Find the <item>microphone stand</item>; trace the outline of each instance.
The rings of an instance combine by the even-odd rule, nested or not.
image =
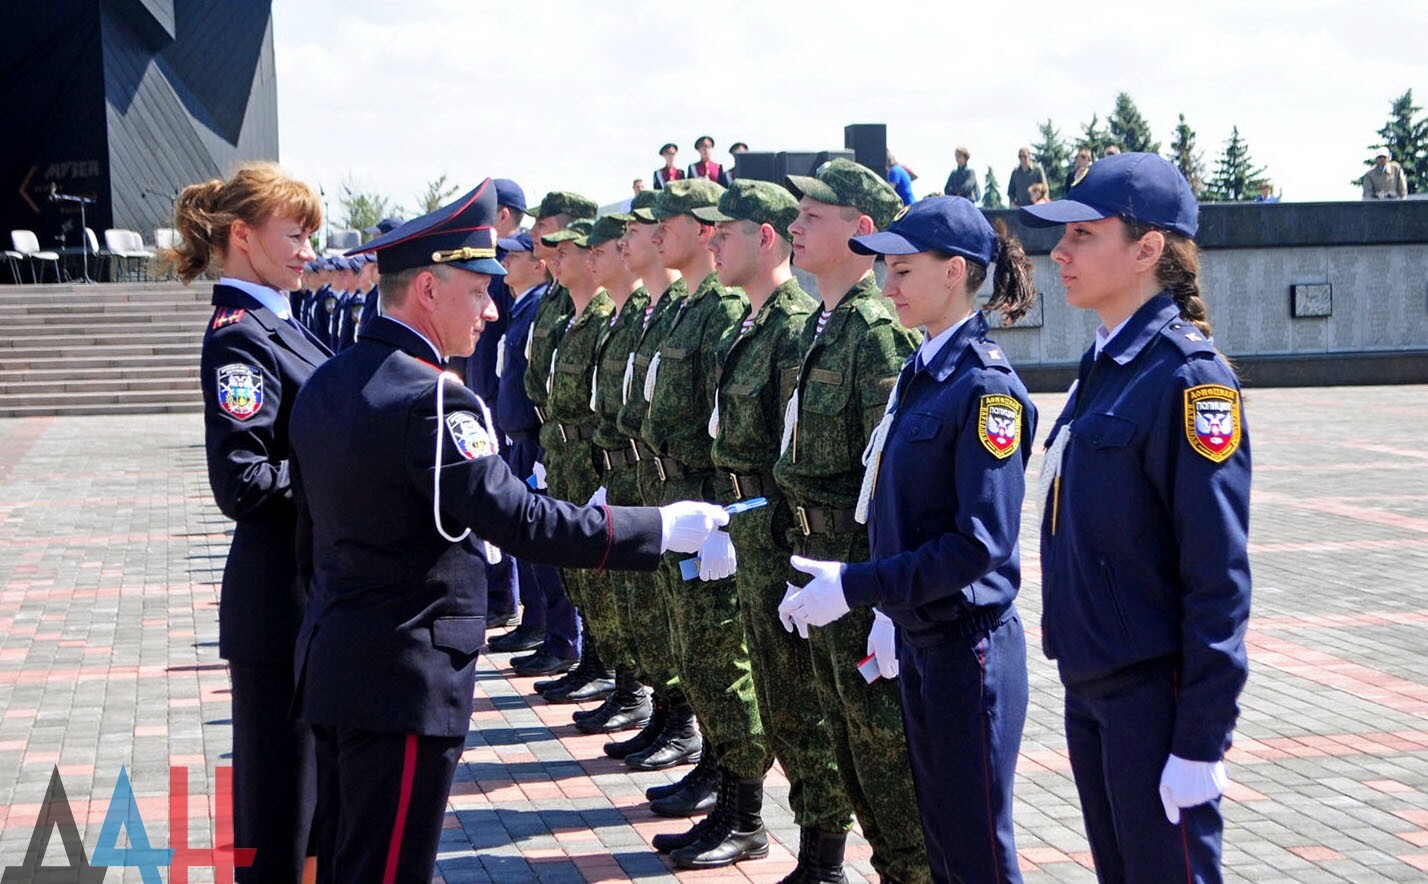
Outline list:
[[[82,269],[83,273],[82,282],[94,285],[95,281],[88,276],[88,246],[89,232],[87,226],[85,206],[96,203],[94,199],[76,195],[64,194],[52,191],[50,197],[51,201],[76,203],[80,206],[81,222],[81,231],[80,235],[82,252]]]

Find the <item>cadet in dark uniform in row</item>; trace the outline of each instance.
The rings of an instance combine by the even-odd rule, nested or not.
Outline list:
[[[485,293],[490,276],[504,272],[494,258],[495,192],[489,180],[453,203],[363,247],[380,253],[387,287],[383,312],[359,343],[314,373],[292,413],[301,572],[312,580],[297,652],[298,704],[316,732],[321,800],[328,819],[319,848],[319,873],[332,882],[430,882],[452,776],[470,726],[475,656],[484,643],[485,576],[463,535],[470,530],[489,559],[496,548],[573,567],[651,568],[662,550],[696,550],[728,515],[707,504],[684,502],[660,510],[574,506],[534,494],[504,466],[485,403],[441,369],[449,355],[469,355],[484,321],[495,313]]]
[[[1198,283],[1198,201],[1179,170],[1155,154],[1125,153],[1095,162],[1063,200],[1020,210],[1025,222],[1067,226],[1051,257],[1061,268],[1069,305],[1095,311],[1102,321],[1051,436],[1042,479],[1046,501],[1042,524],[1043,644],[1066,688],[1065,715],[1068,749],[1098,876],[1105,882],[1219,881],[1223,831],[1220,797],[1228,782],[1223,759],[1230,745],[1248,665],[1244,640],[1250,610],[1251,580],[1247,550],[1251,461],[1238,380],[1215,346]]]
[[[722,196],[717,208],[695,209],[695,216],[717,224],[710,245],[721,284],[742,289],[750,300],[751,309],[720,368],[716,414],[711,417],[712,459],[716,468],[729,476],[735,500],[766,497],[768,505],[739,515],[728,528],[737,552],[736,584],[761,718],[771,747],[789,780],[789,803],[800,831],[798,866],[791,879],[812,884],[843,881],[843,852],[852,816],[821,709],[807,643],[779,628],[777,610],[786,590],[791,549],[787,535],[794,523],[791,511],[772,474],[782,433],[785,405],[792,393],[803,353],[802,331],[818,302],[802,290],[790,271],[791,243],[787,229],[798,213],[797,203],[787,189],[770,182],[740,180]]]
[[[864,472],[860,458],[881,416],[900,369],[916,345],[917,335],[898,324],[873,277],[873,259],[851,252],[848,239],[884,228],[901,208],[901,199],[882,177],[847,159],[835,159],[821,166],[814,177],[789,176],[786,183],[800,201],[800,215],[791,225],[795,264],[816,276],[824,310],[810,317],[803,338],[806,351],[784,427],[783,451],[773,470],[792,507],[796,525],[790,536],[796,554],[812,559],[851,562],[865,561],[869,555],[867,530],[854,517]],[[925,882],[929,875],[906,748],[898,686],[886,678],[867,684],[857,669],[875,639],[891,642],[891,630],[884,626],[875,631],[872,609],[860,609],[825,627],[807,630],[817,684],[847,793],[873,851],[872,864],[887,881]],[[885,661],[895,655],[888,645],[878,652]]]
[[[918,804],[934,881],[1021,881],[1014,838],[1012,790],[1028,699],[1025,638],[1013,600],[1021,583],[1018,540],[1025,471],[1035,427],[1035,407],[1000,347],[987,338],[988,325],[976,305],[976,294],[994,261],[997,269],[990,306],[1013,322],[1037,299],[1029,261],[1018,240],[999,236],[975,206],[964,198],[941,196],[916,202],[884,231],[853,238],[854,252],[885,255],[888,273],[884,291],[906,326],[923,328],[927,337],[902,371],[866,458],[867,519],[873,560],[859,563],[798,562],[819,575],[783,605],[785,614],[798,622],[824,627],[856,607],[874,606],[882,629],[896,628],[896,657],[876,660],[880,673],[897,676]],[[951,812],[948,799],[961,799]]]
[[[201,374],[209,482],[219,509],[237,523],[224,570],[219,611],[219,652],[228,663],[232,689],[235,846],[256,849],[252,865],[236,870],[238,882],[301,882],[316,791],[311,730],[291,717],[294,644],[306,596],[293,555],[296,521],[289,465],[289,416],[299,389],[331,353],[294,320],[287,291],[298,286],[301,266],[314,258],[308,239],[321,223],[321,202],[310,186],[286,177],[273,165],[244,166],[227,182],[216,180],[184,188],[174,208],[180,239],[172,258],[185,285],[207,269],[215,256],[224,270],[213,291],[214,312],[203,340]]]

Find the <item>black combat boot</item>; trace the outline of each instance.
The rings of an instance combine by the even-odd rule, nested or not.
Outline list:
[[[697,765],[677,781],[648,787],[645,791],[645,797],[651,801],[673,795],[685,789],[691,778],[696,776],[710,778],[717,793],[717,776],[712,774],[717,770],[717,756],[712,743],[701,730],[703,745],[701,757]]]
[[[778,884],[849,884],[843,866],[847,833],[807,828],[801,828],[800,833],[800,843],[797,866],[792,873],[781,880]]]
[[[679,868],[698,869],[723,867],[748,859],[762,858],[768,855],[768,841],[761,817],[764,778],[740,779],[721,767],[720,800],[728,809],[695,843],[672,851],[671,858]]]
[[[715,805],[709,814],[683,833],[656,834],[652,840],[652,845],[658,853],[669,854],[677,850],[685,849],[700,842],[710,833],[723,825],[723,819],[729,812],[729,801],[732,796],[720,781]],[[715,778],[718,782],[718,770],[716,766]]]
[[[705,740],[705,748],[700,761],[680,783],[674,791],[659,795],[651,799],[649,807],[652,813],[666,817],[689,817],[709,813],[715,805],[719,783],[717,758],[711,745]]]
[[[627,767],[636,770],[659,770],[683,763],[697,763],[701,757],[702,743],[691,706],[682,692],[674,691],[671,695],[664,729],[652,744],[644,750],[627,755],[624,760]]]
[[[629,755],[647,749],[663,731],[667,716],[668,702],[665,696],[656,693],[653,700],[653,712],[641,731],[634,736],[626,740],[611,742],[604,745],[603,750],[606,756],[615,759],[623,759]]]
[[[585,733],[610,733],[626,730],[642,728],[652,715],[652,708],[650,694],[639,681],[632,666],[616,668],[615,689],[596,713],[589,717],[577,716],[575,722],[577,729]]]
[[[540,693],[548,703],[557,704],[576,703],[603,699],[614,690],[614,671],[608,668],[600,658],[598,647],[587,633],[580,663],[571,673],[572,679],[565,685],[553,685]]]

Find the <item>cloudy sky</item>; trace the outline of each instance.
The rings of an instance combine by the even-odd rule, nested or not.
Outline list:
[[[886,122],[890,149],[919,176],[918,194],[941,189],[958,143],[967,145],[980,175],[991,163],[1004,188],[1018,145],[1036,140],[1036,122],[1050,118],[1068,138],[1097,112],[1103,121],[1119,91],[1130,93],[1164,145],[1180,112],[1195,130],[1209,167],[1235,124],[1286,200],[1357,199],[1356,178],[1395,97],[1412,87],[1420,104],[1428,104],[1428,68],[1421,40],[1428,31],[1428,4],[1299,0],[1144,2],[791,2],[643,0],[550,0],[500,4],[467,0],[275,0],[274,9],[282,163],[333,196],[346,181],[412,209],[427,182],[442,174],[467,189],[489,175],[515,178],[533,201],[550,188],[576,190],[603,204],[626,198],[632,177],[651,177],[663,141],[679,143],[681,166],[697,159],[691,144],[700,133],[715,137],[719,162],[729,144],[742,139],[757,149],[840,149],[845,123]]]

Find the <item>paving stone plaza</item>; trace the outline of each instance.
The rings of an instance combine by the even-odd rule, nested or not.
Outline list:
[[[1226,878],[1236,882],[1428,881],[1428,388],[1422,387],[1250,389],[1244,398],[1255,463],[1251,541],[1255,595],[1249,638],[1251,673],[1229,767],[1233,783],[1226,802]],[[218,784],[231,744],[226,673],[217,653],[217,597],[230,525],[212,504],[206,478],[200,415],[0,418],[0,867],[22,864],[57,768],[87,854],[93,860],[123,767],[151,845],[173,846],[170,768],[188,768],[189,846],[207,846],[223,817]],[[582,735],[569,724],[572,707],[548,706],[496,655],[480,659],[475,714],[449,808],[438,868],[445,882],[666,881],[677,877],[648,844],[654,833],[683,830],[685,822],[654,817],[644,808],[643,788],[684,772],[631,774],[599,752],[605,737]],[[1031,703],[1017,785],[1018,842],[1027,882],[1094,881],[1062,737],[1060,686],[1039,648],[1038,508],[1030,499],[1024,516],[1022,613],[1030,634]],[[776,881],[793,868],[797,835],[776,768],[766,818],[775,842],[769,858],[721,870],[678,874],[689,881]],[[850,845],[850,880],[874,879],[865,844]],[[1036,395],[1044,434],[1064,397]],[[110,867],[105,882],[140,882],[140,869]],[[65,864],[59,833],[50,838],[47,865]],[[222,872],[195,867],[189,881],[222,880]],[[947,795],[947,812],[956,813],[959,796]]]

